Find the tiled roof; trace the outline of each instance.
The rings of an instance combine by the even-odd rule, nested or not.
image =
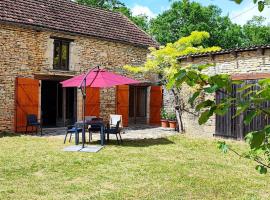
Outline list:
[[[183,56],[182,56],[177,59],[182,59],[190,57],[201,57],[205,56],[214,55],[226,54],[230,53],[239,52],[250,51],[260,49],[270,49],[270,44],[268,45],[260,45],[245,47],[230,49],[221,50],[212,52],[198,53],[194,54],[190,54]]]
[[[131,22],[128,18],[119,13],[80,5],[69,0],[0,0],[0,21],[5,22],[16,23],[50,29],[54,30],[91,36],[112,40],[119,41],[141,46],[158,46],[157,42]]]

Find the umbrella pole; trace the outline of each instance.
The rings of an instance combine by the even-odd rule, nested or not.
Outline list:
[[[84,81],[84,85],[82,89],[83,91],[83,113],[82,111],[83,115],[83,123],[82,138],[82,148],[86,147],[85,146],[85,123],[86,125],[85,117],[86,101],[86,78]]]
[[[85,132],[86,126],[85,128],[86,124],[85,116],[86,104],[86,79],[89,74],[90,74],[90,72],[97,68],[99,69],[99,66],[98,66],[96,67],[95,67],[88,71],[83,80],[80,86],[81,91],[83,96],[83,108],[82,112],[83,116],[82,115],[83,123],[82,138],[82,148],[86,147],[85,146]],[[91,87],[91,84],[90,85]]]

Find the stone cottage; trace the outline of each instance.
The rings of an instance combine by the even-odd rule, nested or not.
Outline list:
[[[80,119],[82,110],[82,96],[76,88],[63,89],[59,83],[75,75],[85,72],[89,69],[98,65],[108,70],[132,77],[133,76],[122,69],[125,64],[136,65],[144,62],[150,46],[156,47],[159,45],[154,40],[125,17],[119,13],[79,5],[69,0],[0,0],[0,131],[25,131],[26,114],[35,114],[43,121],[43,125],[51,127],[62,126]],[[150,123],[155,124],[159,123],[159,115],[162,99],[161,88],[156,85],[156,77],[134,77],[140,81],[141,85],[122,86],[106,89],[88,89],[86,114],[98,116],[108,119],[109,114],[122,113],[126,127],[129,123]]]
[[[261,46],[255,46],[244,48],[231,49],[208,53],[196,54],[184,56],[179,58],[180,65],[199,64],[204,64],[211,63],[216,66],[209,68],[206,73],[211,74],[221,74],[223,73],[231,75],[233,80],[245,80],[245,82],[255,82],[259,79],[266,78],[270,78],[270,45],[265,45]],[[214,116],[206,125],[200,126],[198,123],[198,117],[192,114],[185,112],[183,118],[183,119],[187,133],[204,136],[218,136],[239,139],[243,139],[246,133],[262,127],[266,124],[270,124],[270,120],[260,117],[255,118],[250,125],[244,125],[243,121],[244,115],[234,118],[233,116],[236,108],[230,108],[228,113],[224,116]],[[164,105],[167,110],[172,110],[172,95],[167,91],[164,95]],[[220,94],[216,94],[213,98],[217,100],[220,98]],[[232,92],[236,92],[235,88]]]

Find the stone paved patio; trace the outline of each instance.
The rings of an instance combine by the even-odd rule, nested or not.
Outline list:
[[[179,133],[171,129],[151,126],[147,125],[134,125],[132,126],[124,129],[124,134],[123,132],[122,137],[125,141],[125,139],[130,139],[134,140],[139,139],[154,139],[167,137],[173,135],[179,134]],[[60,137],[64,138],[66,128],[47,128],[43,130],[44,137]],[[95,141],[100,139],[100,137],[99,133],[93,133],[93,140]],[[113,140],[116,138],[113,136],[109,138]],[[88,132],[86,135],[88,136]],[[73,140],[74,142],[74,138],[73,136]]]

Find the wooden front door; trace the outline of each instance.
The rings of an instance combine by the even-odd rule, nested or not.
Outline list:
[[[117,114],[122,115],[123,122],[123,126],[127,127],[128,126],[129,108],[129,86],[125,85],[121,86],[118,86],[117,89]]]
[[[153,86],[151,87],[150,98],[150,124],[153,125],[160,125],[160,113],[162,106],[162,97],[163,99],[162,92],[162,87],[160,86]]]
[[[15,101],[16,99],[15,106],[15,132],[25,132],[26,128],[27,119],[27,115],[31,114],[35,114],[38,118],[39,100],[39,81],[34,79],[26,78],[17,78],[16,81],[16,88]]]
[[[88,87],[86,90],[86,106],[85,115],[88,116],[94,116],[99,117],[100,115],[100,89],[98,88],[94,88]]]

